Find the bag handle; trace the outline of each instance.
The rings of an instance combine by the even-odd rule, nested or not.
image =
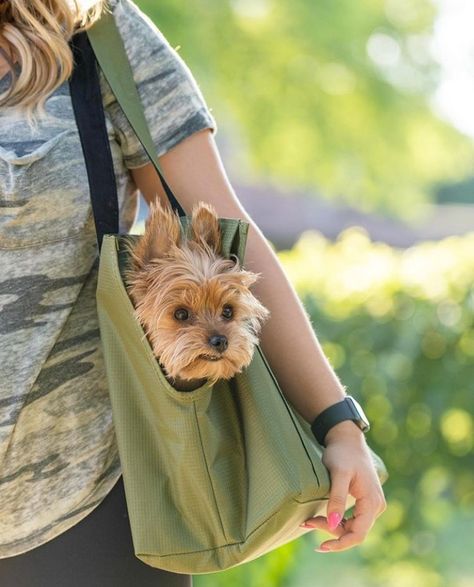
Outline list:
[[[159,176],[164,189],[173,209],[178,211],[180,216],[186,215],[163,176],[159,165],[155,147],[145,117],[141,100],[133,78],[133,74],[123,42],[112,13],[106,11],[97,22],[91,28],[86,31],[98,63],[118,102],[122,109],[124,114],[155,168]]]

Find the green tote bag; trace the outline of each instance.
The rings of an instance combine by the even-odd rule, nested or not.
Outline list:
[[[141,236],[106,234],[102,243],[97,294],[97,304],[104,356],[135,554],[141,560],[151,566],[178,573],[201,574],[219,572],[255,559],[309,532],[298,525],[313,515],[326,515],[330,486],[329,474],[321,460],[323,448],[316,442],[309,425],[287,401],[260,347],[256,347],[251,365],[230,380],[203,386],[191,392],[179,392],[168,383],[140,325],[133,315],[133,307],[124,283],[123,273],[127,264],[126,241]],[[106,15],[88,33],[96,57],[123,110],[157,170],[161,174],[153,144],[123,46],[112,16]],[[223,237],[223,256],[234,254],[244,263],[248,224],[240,219],[220,218]],[[381,459],[371,451],[379,477],[383,483],[388,474]],[[181,217],[181,228],[186,233],[190,217]]]

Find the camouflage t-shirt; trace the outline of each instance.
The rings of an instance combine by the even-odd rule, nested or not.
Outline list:
[[[0,559],[16,555],[37,547],[72,527],[99,505],[121,475],[102,355],[95,301],[98,253],[85,165],[67,81],[46,100],[47,117],[33,131],[22,116],[0,111]],[[131,0],[110,0],[111,7],[126,48],[157,151],[160,156],[192,133],[208,128],[217,133],[217,125],[190,70],[153,23]],[[119,196],[120,232],[128,232],[133,222],[137,204],[136,189],[129,170],[149,162],[100,71],[100,80]],[[10,74],[0,79],[0,93],[6,90],[11,80]]]

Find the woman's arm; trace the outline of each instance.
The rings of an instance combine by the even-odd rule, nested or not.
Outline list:
[[[159,161],[165,178],[186,213],[190,212],[194,203],[200,200],[208,202],[214,206],[219,216],[241,218],[250,223],[246,250],[245,267],[260,274],[260,278],[252,288],[255,294],[271,312],[271,318],[263,325],[260,340],[261,346],[287,399],[308,422],[312,422],[321,411],[344,398],[344,389],[323,353],[304,308],[273,250],[259,229],[248,215],[236,196],[228,179],[213,137],[208,129],[193,134],[162,156]],[[364,466],[371,468],[370,491],[364,486],[363,493],[371,493],[373,507],[365,508],[366,513],[360,522],[361,530],[368,531],[378,510],[384,508],[383,494],[371,462],[363,434],[350,420],[335,425],[326,436],[327,447],[324,453],[331,473],[332,485],[337,487],[340,495],[331,495],[328,511],[343,515],[350,479],[346,478],[345,483],[335,483],[335,470],[341,468],[340,463],[331,463],[330,445],[342,441],[358,448],[365,460]],[[156,171],[151,163],[143,167],[131,170],[136,185],[148,202],[157,197],[167,200]],[[346,460],[345,450],[337,453]],[[346,540],[343,544],[345,548],[353,545]],[[341,465],[347,478],[347,466]]]

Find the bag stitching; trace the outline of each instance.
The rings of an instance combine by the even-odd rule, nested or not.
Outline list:
[[[201,449],[210,485],[212,490],[212,494],[214,501],[222,532],[224,536],[225,540],[228,540],[224,527],[216,496],[214,487],[212,482],[212,478],[209,471],[209,468],[204,447],[202,440],[201,429],[199,424],[199,420],[197,415],[196,404],[193,405],[194,409],[195,419],[197,427]]]

